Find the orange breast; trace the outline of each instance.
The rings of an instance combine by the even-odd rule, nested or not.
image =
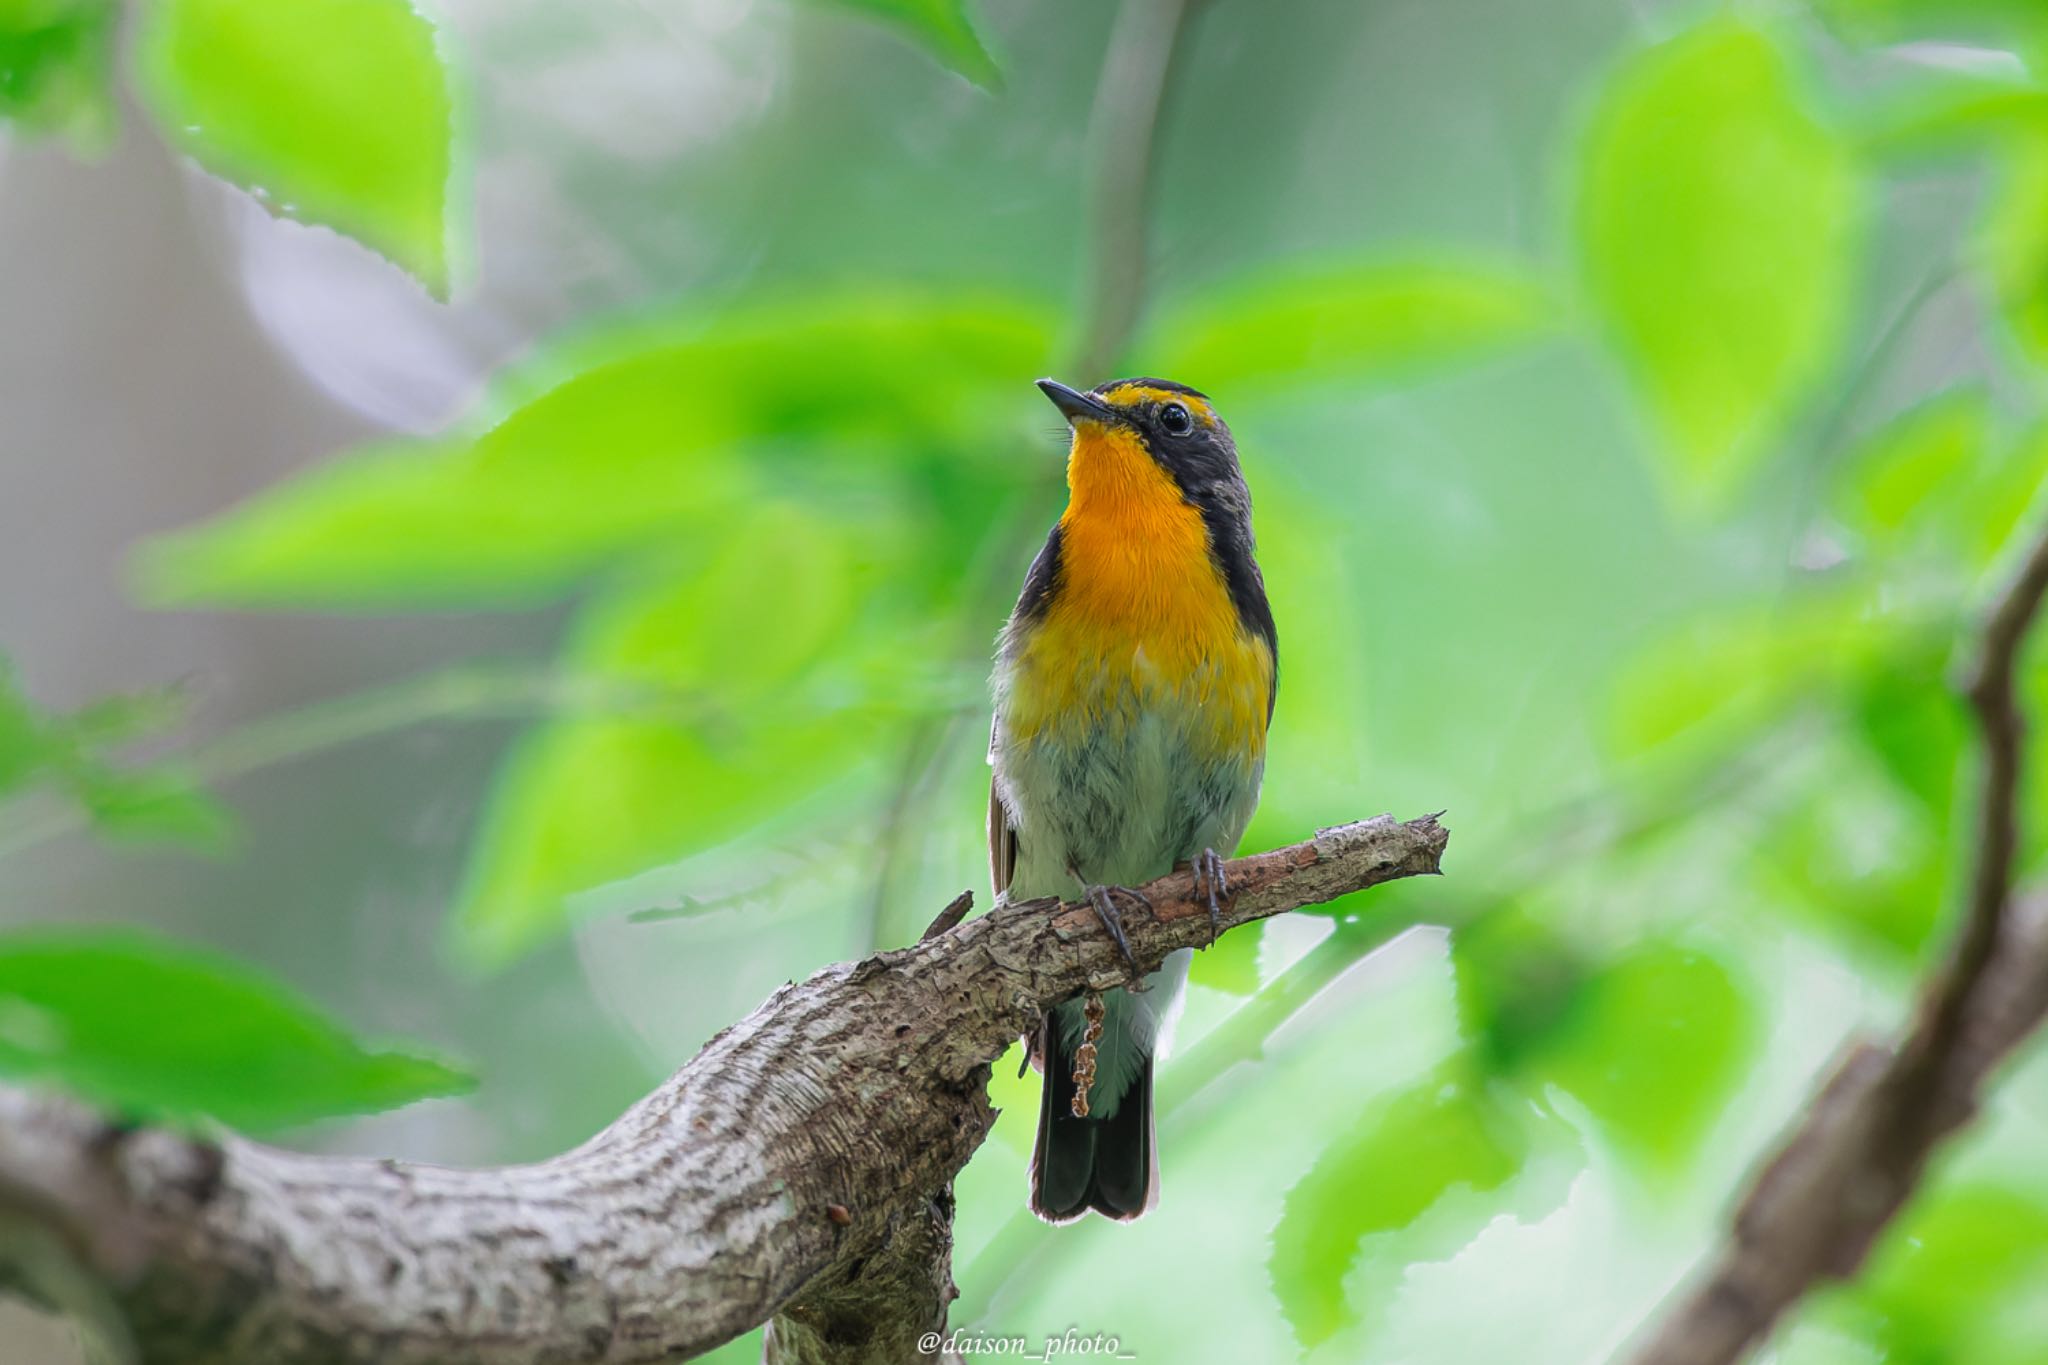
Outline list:
[[[1140,709],[1170,713],[1191,746],[1220,755],[1262,755],[1274,663],[1265,644],[1242,627],[1223,576],[1211,558],[1202,517],[1128,429],[1081,424],[1069,460],[1070,504],[1061,521],[1060,576],[1047,612],[1014,661],[1004,725],[1012,740],[1130,724]]]

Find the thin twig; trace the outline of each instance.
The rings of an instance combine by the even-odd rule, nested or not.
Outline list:
[[[1927,308],[1938,297],[1957,281],[1961,272],[1951,263],[1932,267],[1905,296],[1864,351],[1836,398],[1803,444],[1816,455],[1804,468],[1799,506],[1808,506],[1832,457],[1842,453],[1866,392],[1879,380]]]
[[[576,713],[685,715],[694,700],[684,693],[629,680],[518,666],[464,665],[322,700],[254,720],[161,761],[198,783],[216,784],[366,740],[445,720],[481,721]],[[7,805],[7,818],[0,821],[0,858],[88,828],[91,816],[75,803],[29,810],[24,802]]]
[[[920,942],[927,941],[949,931],[960,923],[972,908],[974,899],[973,891],[964,890],[943,908],[921,935]]]

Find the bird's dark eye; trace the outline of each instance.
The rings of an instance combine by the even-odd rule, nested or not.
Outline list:
[[[1193,431],[1193,420],[1186,407],[1178,403],[1168,403],[1159,410],[1158,419],[1162,429],[1169,435],[1177,437],[1186,436]]]

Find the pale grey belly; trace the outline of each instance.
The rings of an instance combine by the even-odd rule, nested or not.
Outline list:
[[[1073,900],[1087,883],[1138,887],[1210,848],[1229,856],[1256,806],[1263,759],[1249,757],[1218,760],[1200,756],[1173,715],[1131,704],[1124,721],[1081,734],[1054,734],[1021,744],[1006,743],[999,721],[992,753],[999,793],[1017,831],[1017,859],[1007,896],[1014,901],[1048,895]],[[1177,1011],[1191,956],[1186,950],[1172,954],[1140,993],[1117,991],[1105,995],[1106,1017],[1091,1097],[1099,1116],[1112,1115],[1141,1059],[1159,1049]],[[1070,1047],[1078,1041],[1085,1022],[1077,1001],[1056,1011]]]
[[[1212,758],[1198,754],[1175,719],[1156,710],[1140,710],[1125,723],[1078,733],[1052,733],[1022,744],[1008,744],[999,728],[993,755],[999,792],[1017,830],[1018,858],[1009,893],[1014,900],[1050,894],[1072,899],[1084,883],[1137,886],[1210,848],[1229,856],[1256,806],[1262,763],[1253,757]]]

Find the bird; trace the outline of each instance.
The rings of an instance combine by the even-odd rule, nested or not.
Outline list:
[[[1257,806],[1278,679],[1278,637],[1254,549],[1250,497],[1229,428],[1202,391],[1161,378],[1113,380],[1084,392],[1049,378],[1037,384],[1068,422],[1067,505],[1031,564],[995,651],[988,828],[992,878],[998,905],[1042,897],[1087,900],[1132,973],[1128,986],[1052,1007],[1027,1043],[1044,1076],[1028,1205],[1043,1220],[1062,1224],[1094,1211],[1116,1220],[1132,1220],[1155,1206],[1159,1187],[1152,1113],[1155,1059],[1184,989],[1192,951],[1181,949],[1139,981],[1122,915],[1151,907],[1136,887],[1180,868],[1191,868],[1214,930],[1228,889],[1224,866]]]

